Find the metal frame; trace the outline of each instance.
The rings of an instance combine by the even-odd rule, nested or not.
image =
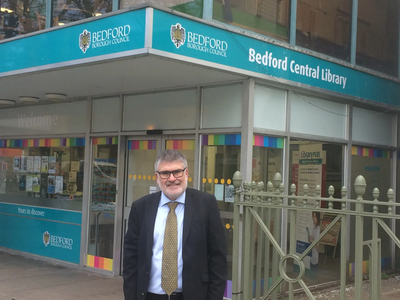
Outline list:
[[[364,200],[366,182],[363,176],[358,176],[354,183],[356,199],[347,199],[348,191],[344,186],[341,191],[341,199],[333,198],[334,190],[333,185],[328,188],[329,197],[321,197],[321,187],[317,186],[311,193],[306,183],[299,191],[295,185],[290,186],[290,193],[284,193],[284,185],[280,174],[276,173],[272,182],[268,182],[266,191],[263,191],[265,183],[245,182],[242,186],[242,175],[238,170],[233,177],[233,183],[236,189],[234,213],[235,217],[234,222],[235,229],[242,227],[242,232],[235,230],[234,239],[234,245],[238,247],[238,243],[242,237],[244,249],[241,255],[236,251],[233,259],[235,271],[243,268],[243,278],[239,279],[234,276],[232,286],[232,300],[263,299],[270,297],[274,300],[278,299],[278,288],[286,281],[289,285],[289,290],[287,294],[290,300],[294,299],[294,283],[300,284],[309,299],[316,299],[304,281],[305,269],[303,260],[336,223],[341,220],[341,251],[346,253],[349,236],[346,230],[348,217],[352,216],[356,219],[355,226],[356,237],[355,252],[355,300],[363,300],[363,249],[366,245],[369,249],[370,269],[370,299],[380,299],[381,269],[381,242],[378,233],[379,226],[400,249],[400,241],[384,220],[400,220],[400,216],[395,214],[395,209],[400,207],[400,203],[394,203],[394,192],[391,188],[387,192],[388,201],[379,201],[379,191],[376,187],[373,192],[373,200]],[[325,229],[308,247],[302,254],[295,253],[296,239],[295,230],[297,226],[296,212],[311,210],[321,212],[335,214],[336,218]],[[290,227],[290,248],[288,253],[281,248],[279,216],[281,211],[288,211],[291,220]],[[347,255],[341,255],[340,262],[340,300],[346,299],[347,269]],[[294,260],[299,266],[299,275],[294,278],[289,276],[286,272],[285,264],[288,259]],[[363,223],[366,218],[372,219],[372,239],[365,241],[363,233],[365,229]],[[261,255],[269,250],[269,244],[273,246],[273,257],[271,261]],[[271,215],[275,215],[273,233],[269,228]],[[369,212],[363,209],[366,204],[373,205],[373,211]],[[321,201],[328,202],[328,208],[320,208]],[[333,209],[333,203],[340,203],[341,209]],[[270,267],[272,270],[270,283],[268,279]],[[307,203],[311,200],[316,202],[311,206]],[[258,227],[258,234],[255,230],[255,223]],[[284,203],[284,199],[288,199],[288,203]],[[386,213],[379,212],[385,209]],[[260,274],[264,268],[263,276]],[[257,242],[252,241],[257,237]],[[253,256],[256,249],[257,255]]]

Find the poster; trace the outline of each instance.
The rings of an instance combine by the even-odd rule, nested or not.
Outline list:
[[[79,161],[71,161],[71,167],[70,165],[71,171],[75,172],[79,172]]]
[[[21,157],[14,157],[14,170],[15,172],[19,172],[20,170],[20,163]]]
[[[40,175],[32,175],[33,179],[32,180],[32,191],[38,193],[40,192]]]
[[[28,156],[27,159],[27,172],[32,173],[34,172],[34,157],[32,156]]]
[[[20,167],[20,172],[27,172],[27,157],[25,156],[21,156]]]
[[[61,194],[63,191],[63,176],[56,176],[55,185],[55,193],[57,194]]]
[[[226,185],[225,188],[225,202],[232,202],[233,204],[234,200],[234,191],[235,193],[234,186],[232,185]]]
[[[217,201],[223,201],[224,199],[224,185],[222,184],[215,184],[214,192],[214,196],[215,196]]]
[[[69,172],[69,182],[76,182],[77,176],[77,172]]]
[[[320,143],[300,145],[298,151],[293,152],[293,164],[298,166],[294,168],[297,172],[297,174],[293,174],[293,182],[297,181],[297,195],[303,195],[303,187],[306,183],[309,189],[308,194],[310,196],[315,196],[315,189],[317,185],[320,185],[322,190],[322,184],[325,177],[326,156],[326,152],[322,150],[322,144]],[[310,200],[306,203],[310,210],[304,211],[298,211],[297,214],[296,243],[296,254],[301,255],[315,239],[319,237],[320,231],[321,217],[319,212],[312,211],[315,206],[315,200]],[[304,262],[306,269],[311,270],[308,274],[312,277],[316,277],[317,273],[319,258],[319,244],[311,250],[305,258]]]
[[[47,193],[51,194],[55,194],[56,177],[57,176],[48,176],[47,183]]]
[[[48,173],[48,156],[42,156],[41,159],[41,173]]]
[[[26,178],[26,191],[31,192],[33,191],[33,176],[35,175],[27,175]]]
[[[36,173],[40,173],[41,169],[41,156],[34,156],[34,160],[33,165],[34,169],[33,172]]]
[[[49,156],[48,159],[48,173],[51,174],[56,174],[56,157],[54,156]]]

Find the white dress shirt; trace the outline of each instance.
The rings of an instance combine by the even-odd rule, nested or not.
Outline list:
[[[156,294],[165,294],[165,291],[161,287],[162,258],[163,254],[163,250],[164,234],[167,216],[170,210],[167,204],[171,201],[162,192],[159,204],[155,222],[153,237],[153,246],[152,251],[153,251],[148,292]],[[177,218],[178,240],[178,287],[175,292],[182,292],[182,270],[183,266],[182,253],[182,244],[183,228],[184,210],[186,191],[174,201],[179,203],[175,210]]]

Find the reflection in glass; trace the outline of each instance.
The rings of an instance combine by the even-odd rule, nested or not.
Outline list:
[[[398,0],[383,0],[379,1],[371,0],[359,0],[358,5],[357,40],[357,51],[356,64],[394,76],[397,76],[398,49],[399,41],[399,33]]]
[[[1,10],[0,11],[0,40],[44,29],[45,27],[45,10],[46,2],[43,0],[35,0],[31,1],[23,0],[2,0],[0,3]]]
[[[131,206],[132,202],[137,200],[142,197],[151,193],[156,192],[157,185],[156,180],[154,166],[158,152],[158,143],[155,139],[154,141],[129,141],[128,160],[127,191],[127,201],[126,206]],[[146,146],[142,147],[144,143]]]
[[[57,147],[42,147],[0,148],[0,194],[8,196],[2,198],[2,202],[30,205],[59,209],[63,209],[77,211],[82,211],[83,184],[84,172],[83,168],[84,162],[84,146],[76,146],[72,147],[62,146]]]
[[[350,0],[327,1],[323,0],[299,0],[297,4],[296,45],[347,61],[350,61],[350,37],[352,1]]]
[[[213,19],[249,30],[281,40],[288,41],[289,37],[289,0],[270,0],[266,1],[246,0],[213,0]]]
[[[225,145],[213,146],[203,145],[202,148],[201,171],[201,190],[208,193],[215,195],[218,201],[218,206],[221,211],[226,211],[233,212],[233,197],[230,188],[233,187],[231,181],[234,173],[240,169],[240,145]]]
[[[321,193],[322,197],[328,197],[328,189],[331,184],[335,188],[334,198],[341,198],[341,192],[343,172],[343,145],[329,144],[304,140],[291,140],[290,148],[289,186],[294,183],[297,186],[296,195],[304,195],[302,188],[306,182],[309,187],[308,196],[314,196],[316,183],[321,186]],[[318,244],[319,255],[309,260],[304,279],[307,285],[312,285],[325,283],[337,280],[340,276],[339,260],[341,255],[340,250],[340,241],[336,236],[335,243],[331,243],[323,241]],[[307,211],[297,212],[297,222],[301,222],[304,226],[296,232],[301,241],[306,244],[311,242],[311,235],[321,229],[318,225],[324,226],[331,216],[322,214],[318,216],[313,213],[312,207]],[[292,272],[291,277],[295,277],[298,272],[298,266],[294,264],[288,268]],[[340,203],[334,203],[334,209],[340,209]],[[309,159],[311,153],[315,153],[315,158]],[[327,203],[322,202],[321,207],[327,207]],[[319,268],[313,268],[316,264]],[[305,240],[300,239],[306,236]]]
[[[84,19],[105,14],[112,11],[112,0],[58,0],[52,2],[52,16],[53,26],[58,26]]]
[[[252,181],[258,182],[263,181],[265,186],[269,180],[272,182],[274,175],[278,172],[283,176],[282,168],[283,156],[283,149],[268,148],[266,147],[253,146],[252,176]]]
[[[187,14],[200,18],[204,17],[203,16],[203,0],[196,0],[192,1],[184,0],[164,0],[160,1],[154,0],[120,0],[120,9],[134,6],[145,3],[154,4],[159,7],[168,8]]]
[[[91,201],[89,221],[89,231],[88,254],[90,255],[113,259],[114,226],[116,197],[117,167],[118,145],[93,145],[92,179],[91,190]]]

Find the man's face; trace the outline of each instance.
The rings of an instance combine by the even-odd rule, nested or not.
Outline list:
[[[160,174],[156,172],[157,182],[160,188],[165,195],[171,200],[175,200],[184,193],[187,187],[188,173],[188,169],[184,169],[182,177],[177,178],[171,173],[167,179],[162,179]],[[158,168],[158,172],[172,171],[183,170],[185,165],[179,161],[174,162],[160,162]]]

